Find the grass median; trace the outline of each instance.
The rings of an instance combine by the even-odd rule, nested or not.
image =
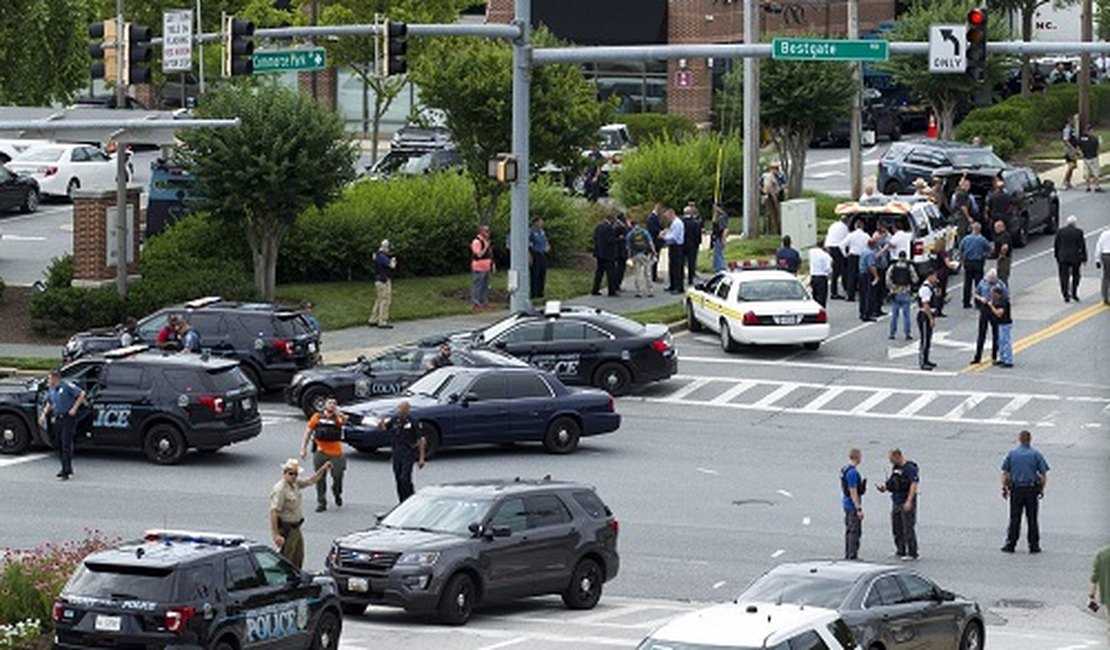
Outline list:
[[[0,368],[13,368],[18,370],[39,371],[47,371],[59,367],[61,363],[60,357],[22,357],[0,356]]]

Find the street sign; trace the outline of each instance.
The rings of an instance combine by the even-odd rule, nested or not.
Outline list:
[[[965,73],[967,64],[966,49],[967,26],[963,24],[933,24],[930,28],[929,51],[929,73]]]
[[[889,57],[889,46],[886,40],[851,40],[776,38],[772,42],[772,58],[780,60],[833,61],[886,61]]]
[[[685,68],[681,68],[675,72],[675,86],[681,88],[687,88],[693,85],[693,75],[691,70]]]
[[[300,48],[296,49],[260,51],[253,52],[253,70],[254,74],[294,71],[310,71],[321,70],[326,67],[327,59],[326,50],[322,48]]]
[[[163,72],[180,72],[192,70],[193,18],[193,10],[166,10],[163,17]]]

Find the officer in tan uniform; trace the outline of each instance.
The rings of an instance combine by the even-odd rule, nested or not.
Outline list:
[[[304,557],[304,542],[300,528],[304,521],[301,490],[315,484],[331,469],[331,461],[324,463],[312,476],[305,480],[299,479],[302,469],[297,459],[291,458],[282,465],[283,477],[273,486],[270,496],[270,525],[273,542],[282,555],[298,568],[302,568]]]

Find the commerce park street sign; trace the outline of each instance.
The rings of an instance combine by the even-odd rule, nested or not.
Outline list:
[[[846,40],[824,39],[776,38],[772,42],[772,59],[785,60],[826,61],[886,61],[889,57],[889,46],[886,40]]]
[[[294,71],[311,71],[322,70],[326,67],[327,59],[326,50],[322,48],[297,48],[295,49],[255,51],[252,56],[253,66],[253,73],[274,73]]]

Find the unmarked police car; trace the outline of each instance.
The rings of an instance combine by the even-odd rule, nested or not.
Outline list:
[[[257,391],[234,360],[209,358],[203,355],[150,352],[142,345],[108,352],[102,357],[83,358],[61,368],[62,379],[70,381],[86,392],[87,407],[78,411],[76,447],[142,450],[150,461],[160,464],[178,463],[191,447],[207,452],[260,435],[262,425],[257,403]],[[51,435],[37,424],[45,400],[46,380],[35,379],[22,383],[0,383],[0,453],[19,454],[34,446],[51,446]]]
[[[128,648],[201,648],[217,650],[264,648],[331,650],[338,648],[342,622],[337,586],[331,577],[302,572],[269,548],[234,535],[152,530],[141,540],[90,555],[83,561],[53,604],[54,647],[64,650],[95,647]]]

